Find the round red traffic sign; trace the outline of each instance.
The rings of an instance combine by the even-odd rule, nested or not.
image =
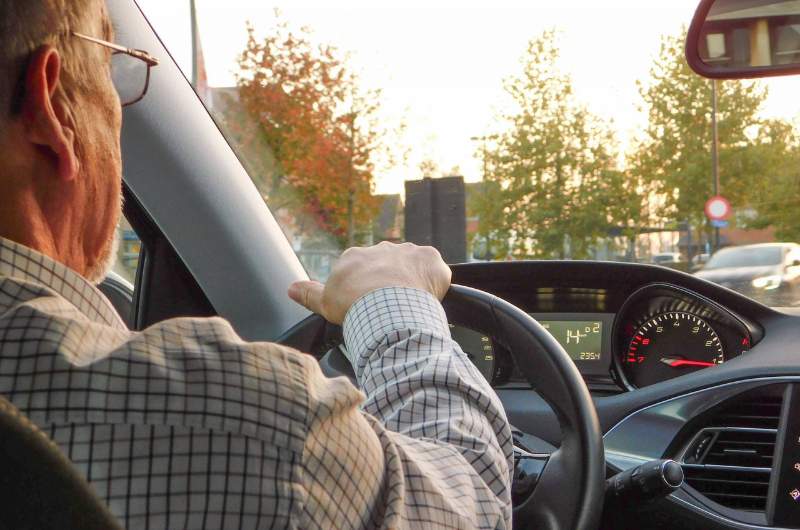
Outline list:
[[[721,196],[714,196],[707,201],[705,205],[705,213],[709,220],[715,221],[727,219],[731,213],[731,206],[728,200]]]

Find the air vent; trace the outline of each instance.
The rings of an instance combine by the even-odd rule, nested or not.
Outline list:
[[[782,401],[782,386],[773,386],[746,394],[726,403],[705,418],[696,434],[684,449],[681,461],[684,468],[686,482],[698,492],[719,504],[731,508],[762,513],[765,509]]]
[[[754,429],[738,427],[736,428],[720,428],[712,430],[705,430],[704,433],[714,435],[709,444],[701,463],[707,465],[748,467],[759,468],[771,468],[776,438],[776,429]]]
[[[771,393],[753,395],[749,392],[746,397],[737,400],[730,405],[726,404],[711,417],[707,427],[739,427],[752,428],[777,429],[781,410],[783,385],[771,387]],[[780,394],[773,394],[776,388],[780,390]]]

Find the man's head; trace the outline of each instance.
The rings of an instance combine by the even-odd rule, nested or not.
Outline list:
[[[74,36],[72,31],[106,40],[113,40],[104,0],[1,0],[0,5],[0,67],[4,73],[0,82],[0,235],[31,247],[71,267],[91,280],[101,279],[112,256],[112,243],[120,213],[121,181],[121,163],[119,139],[121,120],[120,104],[110,76],[110,50]]]

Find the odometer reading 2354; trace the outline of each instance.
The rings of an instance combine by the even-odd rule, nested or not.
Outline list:
[[[715,331],[702,319],[690,313],[682,312],[668,312],[654,316],[641,325],[634,333],[627,350],[623,355],[622,363],[630,383],[638,387],[650,385],[676,376],[724,362],[725,358],[721,342]]]

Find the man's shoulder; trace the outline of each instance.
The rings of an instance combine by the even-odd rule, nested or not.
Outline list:
[[[248,343],[241,340],[229,324],[221,318],[183,318],[167,320],[139,332],[131,332],[88,319],[58,296],[48,298],[32,297],[0,314],[0,394],[7,396],[38,424],[63,423],[150,424],[194,427],[251,436],[288,449],[302,451],[308,419],[308,399],[307,382],[313,360],[291,349],[268,343]]]

